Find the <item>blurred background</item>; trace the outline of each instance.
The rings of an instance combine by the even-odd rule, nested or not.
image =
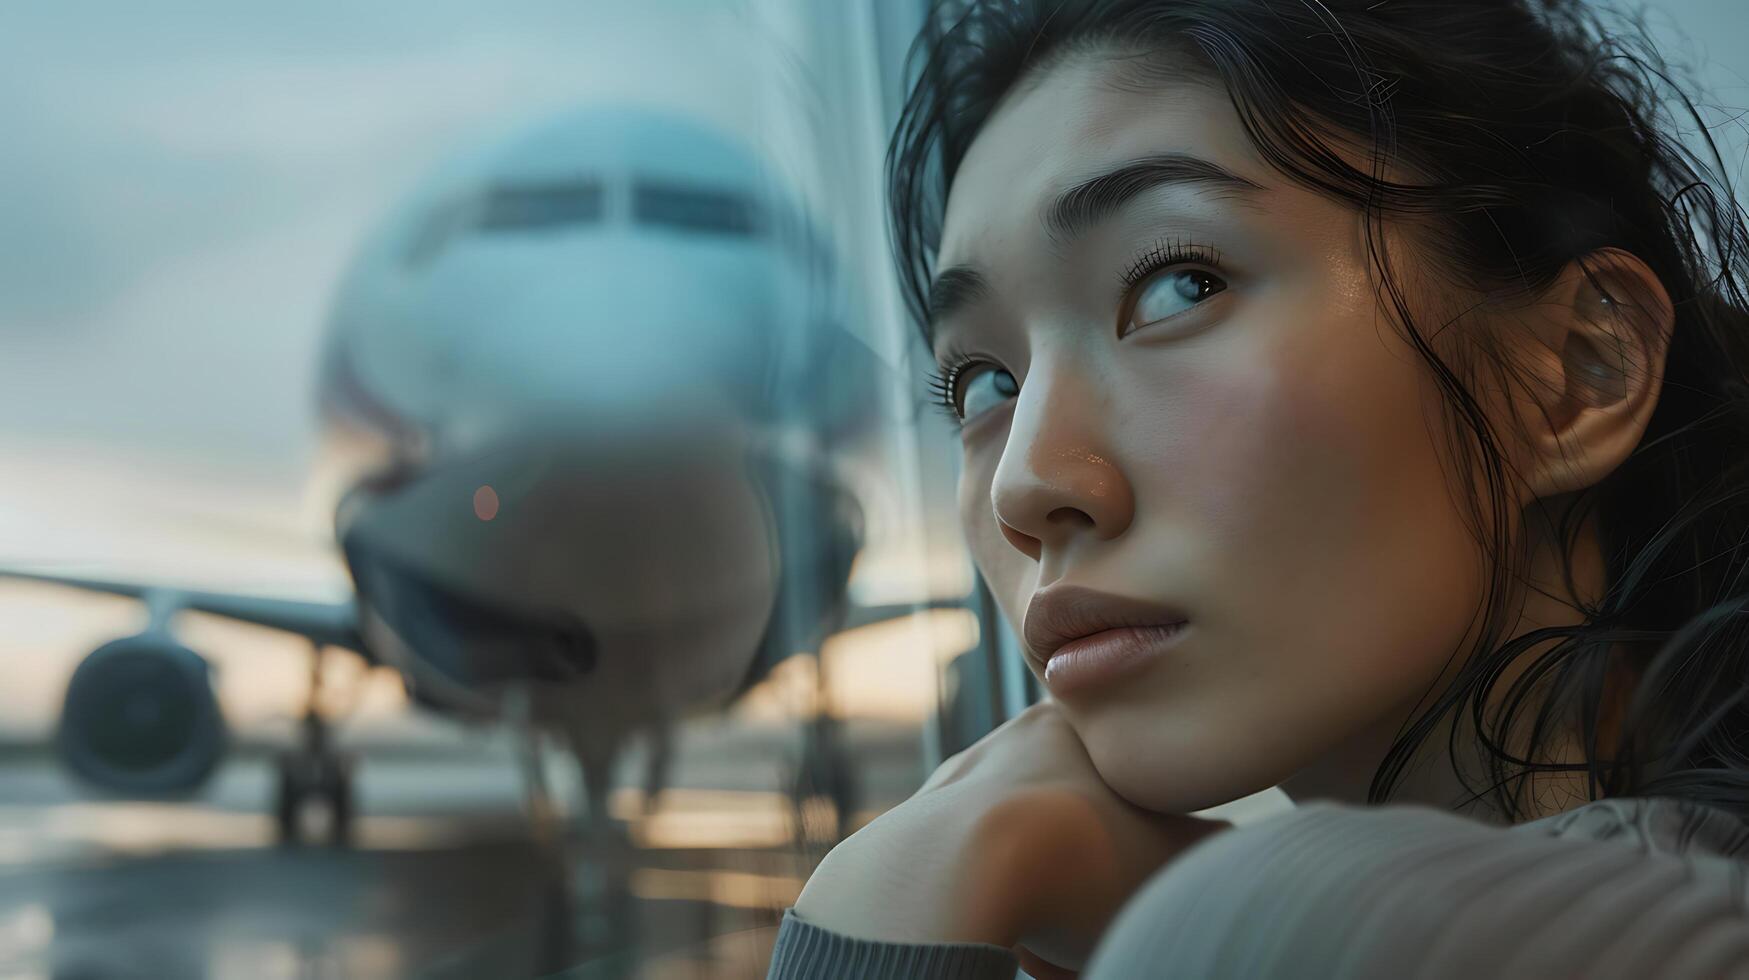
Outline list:
[[[831,844],[911,793],[936,764],[1039,697],[964,554],[952,509],[958,446],[921,395],[929,359],[903,316],[887,249],[880,166],[924,0],[709,0],[254,5],[168,0],[147,6],[77,0],[0,7],[0,572],[0,681],[0,977],[762,977],[778,917]],[[1667,0],[1651,8],[1653,29],[1707,87],[1704,111],[1733,169],[1746,145],[1733,106],[1749,104],[1743,15],[1735,0]],[[1239,821],[1287,805],[1273,792],[1231,805]]]

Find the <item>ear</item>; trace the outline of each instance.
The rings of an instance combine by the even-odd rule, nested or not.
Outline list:
[[[1640,442],[1658,402],[1674,316],[1671,300],[1655,273],[1638,257],[1613,247],[1575,258],[1529,310],[1528,334],[1520,334],[1526,343],[1518,355],[1520,365],[1531,370],[1525,380],[1530,404],[1520,410],[1526,441],[1523,474],[1528,501],[1592,487],[1617,468]]]

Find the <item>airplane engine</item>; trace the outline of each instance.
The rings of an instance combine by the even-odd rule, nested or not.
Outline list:
[[[61,759],[71,772],[101,790],[129,797],[164,797],[190,794],[206,781],[225,750],[225,727],[210,680],[209,665],[200,655],[164,634],[150,632],[107,642],[88,655],[75,671],[67,688],[56,740]]]

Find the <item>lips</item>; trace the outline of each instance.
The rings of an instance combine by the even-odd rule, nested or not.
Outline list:
[[[1060,647],[1074,640],[1108,630],[1129,627],[1152,627],[1169,626],[1189,621],[1183,613],[1165,604],[1122,597],[1078,586],[1052,585],[1036,592],[1029,604],[1023,622],[1023,637],[1031,657],[1042,667]]]

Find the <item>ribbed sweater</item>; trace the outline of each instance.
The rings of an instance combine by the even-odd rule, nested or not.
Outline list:
[[[1726,811],[1667,798],[1618,798],[1594,802],[1542,819],[1503,828],[1423,805],[1352,806],[1320,801],[1206,838],[1152,876],[1119,912],[1081,975],[1087,980],[1143,978],[1333,978],[1671,980],[1749,979],[1749,825]],[[910,944],[858,938],[805,922],[791,908],[784,913],[767,979],[828,978],[847,980],[1012,980],[1019,966],[1010,950],[989,944]]]

